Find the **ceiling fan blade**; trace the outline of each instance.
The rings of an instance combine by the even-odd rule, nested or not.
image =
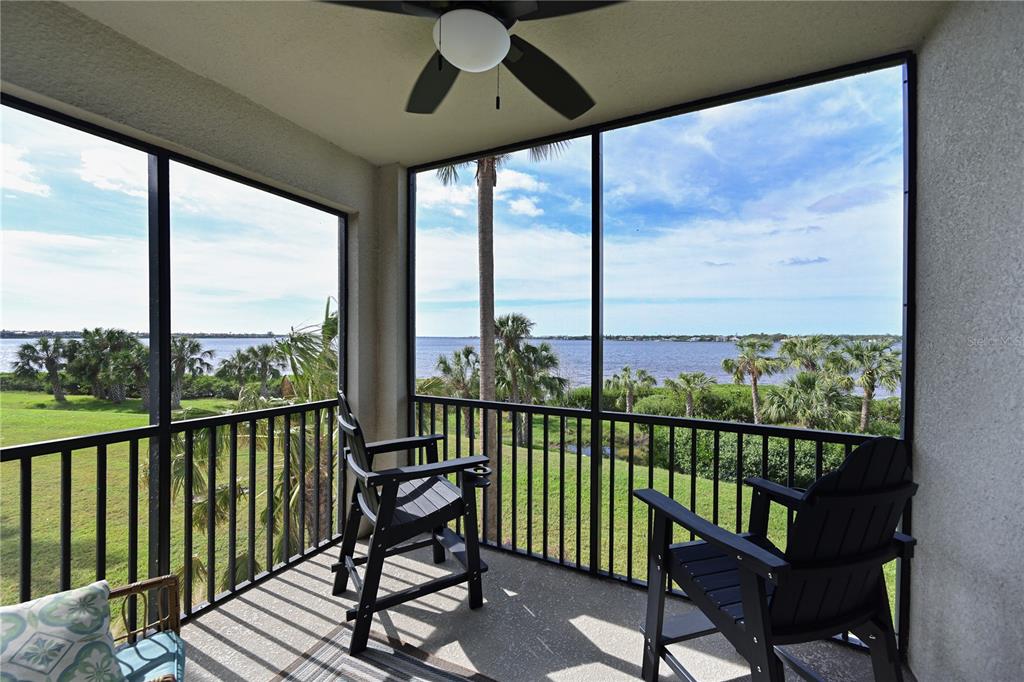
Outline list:
[[[543,101],[568,119],[575,119],[593,107],[595,102],[577,81],[566,71],[553,60],[537,48],[518,36],[511,37],[511,47],[503,63],[527,88]]]
[[[513,8],[516,13],[516,18],[521,21],[530,21],[556,17],[583,12],[620,3],[616,2],[561,1],[527,2],[509,1],[496,4],[517,6]]]
[[[432,18],[436,18],[447,10],[436,7],[440,5],[446,5],[450,3],[404,1],[403,2],[391,1],[358,1],[336,0],[323,0],[328,3],[385,12]]]
[[[441,57],[440,53],[435,51],[421,72],[410,94],[405,110],[410,113],[429,114],[434,112],[450,90],[459,73],[458,69]]]

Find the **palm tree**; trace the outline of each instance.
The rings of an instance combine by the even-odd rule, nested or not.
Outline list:
[[[521,313],[511,313],[495,320],[496,337],[498,341],[496,372],[497,388],[502,397],[514,403],[536,403],[563,394],[568,382],[554,373],[559,365],[559,359],[547,342],[535,346],[529,343],[534,323]],[[518,437],[524,439],[528,437],[527,415],[517,414],[514,419]]]
[[[173,337],[171,344],[172,396],[172,409],[180,409],[183,384],[185,375],[196,376],[209,372],[212,368],[212,360],[215,354],[213,350],[204,349],[199,341],[187,336]]]
[[[215,374],[218,377],[225,380],[234,382],[240,390],[249,380],[253,374],[251,359],[246,349],[236,349],[233,354],[221,362],[217,368]]]
[[[479,390],[479,357],[473,346],[467,345],[461,349],[454,351],[451,355],[451,359],[443,355],[439,356],[436,365],[436,369],[441,375],[440,379],[449,396],[463,398],[473,398]],[[472,431],[472,413],[470,408],[466,407],[463,411],[464,417],[463,422],[466,435],[470,435]]]
[[[694,398],[701,395],[712,385],[717,383],[715,379],[702,372],[684,372],[679,374],[676,380],[666,379],[663,384],[674,394],[685,398],[685,416],[691,419],[694,415]]]
[[[782,369],[782,361],[765,355],[772,350],[772,342],[756,339],[750,339],[736,343],[739,353],[736,358],[724,358],[721,365],[725,371],[733,375],[734,382],[738,384],[744,383],[746,378],[750,377],[751,385],[753,415],[755,424],[762,423],[761,419],[760,398],[758,387],[759,380],[764,376],[769,376],[776,373]]]
[[[285,365],[285,360],[278,346],[271,344],[262,344],[251,348],[246,352],[252,370],[259,382],[260,396],[269,397],[269,391],[268,384],[271,379],[275,379],[281,376],[281,370]]]
[[[305,402],[337,398],[338,383],[338,310],[332,307],[333,299],[329,298],[325,305],[324,316],[321,322],[297,329],[293,328],[285,338],[275,343],[290,374],[290,381],[296,397]]]
[[[64,390],[60,372],[65,366],[65,350],[63,341],[59,338],[40,337],[35,343],[26,343],[21,345],[17,352],[17,359],[14,364],[14,373],[24,376],[35,376],[41,371],[45,371],[55,400],[59,402],[66,402]]]
[[[852,341],[844,344],[842,350],[847,371],[858,374],[856,381],[863,391],[859,425],[860,432],[866,432],[869,425],[871,404],[879,384],[894,392],[900,383],[902,370],[899,350],[893,348],[891,343],[874,340],[867,341]]]
[[[480,309],[479,314],[480,340],[480,399],[493,402],[496,398],[496,353],[493,322],[495,318],[494,301],[493,201],[494,189],[497,183],[497,170],[509,160],[509,154],[481,157],[475,163],[475,175],[477,187],[479,284]],[[537,162],[556,157],[569,147],[567,141],[559,141],[530,148],[528,152],[531,160]],[[493,412],[484,411],[485,416],[486,442],[491,444],[492,452],[484,453],[494,458],[499,451],[496,420]],[[437,175],[444,186],[458,183],[458,169],[468,167],[468,163],[443,166],[437,170]],[[492,529],[489,540],[496,540],[497,496],[488,496],[485,527]]]
[[[628,413],[632,413],[637,396],[645,393],[657,383],[654,377],[645,370],[641,369],[634,374],[628,365],[623,367],[620,373],[615,374],[606,381],[606,387],[610,390],[620,394],[616,404]]]
[[[812,372],[821,371],[828,367],[830,360],[834,358],[839,342],[837,338],[829,335],[811,335],[805,336],[788,338],[782,341],[779,351],[780,358],[789,365],[800,370]]]
[[[765,400],[765,416],[772,422],[792,422],[803,428],[816,429],[847,429],[853,421],[847,408],[849,396],[843,382],[835,376],[822,372],[802,371],[767,393]]]
[[[123,349],[111,353],[102,377],[106,385],[107,398],[116,403],[121,402],[136,390],[140,396],[144,410],[148,410],[150,405],[149,382],[149,353],[148,348],[133,336]]]

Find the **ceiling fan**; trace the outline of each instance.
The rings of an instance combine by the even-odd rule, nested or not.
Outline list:
[[[583,12],[615,3],[610,2],[560,1],[512,1],[478,2],[447,1],[359,2],[327,0],[335,4],[434,19],[433,38],[437,49],[422,70],[410,94],[406,107],[407,112],[425,114],[433,113],[452,87],[460,71],[483,72],[502,64],[537,97],[568,119],[575,119],[594,106],[594,101],[579,83],[550,57],[521,37],[508,32],[518,21],[533,21]],[[500,96],[495,105],[500,108]]]

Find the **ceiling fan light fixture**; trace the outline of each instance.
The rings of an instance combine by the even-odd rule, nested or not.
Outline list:
[[[475,72],[483,72],[495,67],[504,59],[510,48],[510,39],[507,29],[499,20],[484,12],[472,9],[457,9],[448,12],[438,18],[433,27],[433,39],[436,47],[447,61],[462,71]]]

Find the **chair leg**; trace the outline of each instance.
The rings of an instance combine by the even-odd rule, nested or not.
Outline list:
[[[469,604],[471,609],[477,609],[483,605],[482,588],[482,582],[475,499],[475,488],[470,485],[468,495],[464,492],[464,498],[467,502],[467,508],[464,527],[467,559],[467,571],[469,575],[468,585],[469,593]]]
[[[870,650],[874,675],[876,682],[903,682],[902,669],[887,595],[883,588],[879,597],[879,605],[877,615],[870,621],[851,630],[868,645]]]
[[[366,649],[375,604],[387,546],[381,533],[374,531],[371,541],[355,623],[349,649],[351,655],[355,655]]]
[[[785,682],[785,673],[783,663],[775,653],[772,646],[766,644],[756,647],[753,659],[750,663],[752,682]]]
[[[443,530],[443,527],[437,527],[432,532],[432,540],[433,562],[436,564],[444,563],[446,559],[446,551],[443,545],[440,541],[441,534]]]
[[[658,679],[663,647],[661,643],[663,624],[667,574],[665,570],[669,537],[667,522],[663,514],[655,514],[649,549],[648,566],[648,596],[644,632],[644,643],[642,669],[642,679],[646,682],[654,682]]]
[[[339,555],[339,561],[334,567],[335,571],[332,595],[341,596],[347,589],[349,574],[345,561],[345,557],[352,557],[353,555],[362,513],[357,501],[355,492],[353,492],[352,501],[343,533],[343,537]]]

